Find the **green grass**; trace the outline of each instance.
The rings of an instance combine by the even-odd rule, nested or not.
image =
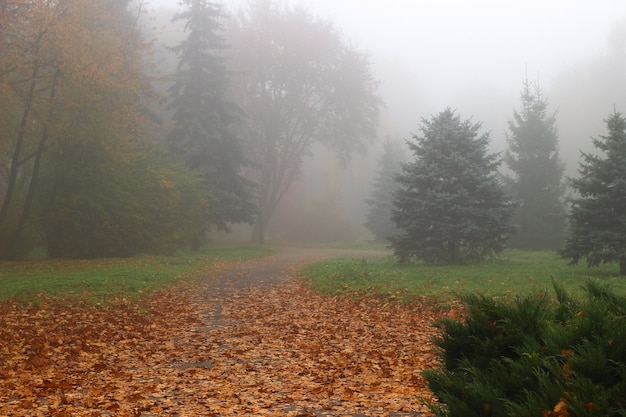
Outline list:
[[[359,241],[357,242],[330,242],[308,243],[298,245],[298,246],[311,248],[330,249],[344,249],[367,250],[389,250],[389,243],[382,242],[366,241]]]
[[[341,258],[320,262],[306,266],[303,270],[303,275],[317,290],[331,295],[351,293],[377,293],[382,295],[423,296],[441,301],[465,292],[474,292],[491,296],[507,298],[526,293],[542,293],[547,289],[552,292],[552,279],[561,284],[574,295],[579,293],[581,287],[587,279],[594,279],[609,284],[619,293],[626,293],[626,277],[618,277],[619,269],[617,263],[589,269],[584,263],[577,266],[568,266],[566,260],[562,259],[552,252],[537,252],[509,250],[496,260],[478,265],[450,266],[434,266],[416,262],[400,265],[394,257],[376,259],[360,260]]]
[[[175,283],[182,279],[200,276],[218,262],[232,262],[267,255],[273,252],[271,249],[248,246],[243,247],[209,247],[197,253],[180,253],[174,256],[141,256],[129,258],[119,258],[88,260],[65,260],[39,259],[17,262],[0,261],[0,302],[10,298],[15,298],[24,302],[36,301],[39,297],[74,298],[88,298],[96,302],[118,298],[135,298]]]

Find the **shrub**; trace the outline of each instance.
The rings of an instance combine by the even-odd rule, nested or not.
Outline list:
[[[437,323],[444,333],[436,342],[441,354],[442,368],[424,371],[424,376],[439,402],[432,405],[431,410],[438,416],[513,416],[517,417],[532,416],[554,417],[601,416],[626,416],[626,299],[615,295],[611,290],[589,280],[585,287],[586,297],[581,301],[571,299],[563,288],[555,284],[556,299],[545,295],[520,297],[513,302],[500,301],[477,295],[466,295],[462,297],[467,309],[467,315],[464,323],[447,318]]]
[[[169,254],[184,245],[192,242],[193,235],[206,229],[207,203],[202,199],[199,180],[186,170],[173,162],[165,155],[150,147],[130,146],[123,155],[101,148],[99,143],[87,143],[68,146],[57,146],[58,155],[50,165],[42,185],[42,222],[48,255],[57,258],[129,257],[141,253]]]

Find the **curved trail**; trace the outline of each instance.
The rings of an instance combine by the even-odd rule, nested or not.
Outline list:
[[[0,350],[0,415],[19,417],[48,416],[191,417],[273,416],[290,417],[403,417],[427,415],[428,410],[419,398],[433,399],[420,372],[438,362],[431,340],[437,333],[431,322],[443,313],[427,303],[399,304],[373,298],[329,297],[316,293],[295,279],[303,263],[338,257],[368,258],[388,255],[385,251],[314,249],[279,247],[273,256],[229,264],[212,264],[203,272],[206,279],[190,279],[144,298],[141,307],[125,300],[98,307],[80,301],[73,303],[45,300],[38,306],[8,302],[2,304]]]
[[[294,247],[277,247],[277,253],[270,256],[239,263],[228,269],[221,275],[217,284],[217,288],[225,288],[229,286],[239,287],[272,285],[286,281],[294,277],[298,268],[304,264],[327,259],[344,257],[368,259],[367,258],[390,256],[391,252],[382,250],[333,249],[304,248]]]
[[[296,278],[299,270],[305,264],[329,259],[345,257],[365,259],[392,255],[390,251],[378,250],[337,249],[279,246],[276,253],[266,257],[240,262],[226,268],[216,280],[212,276],[209,288],[211,293],[206,296],[213,300],[213,308],[205,316],[209,322],[208,329],[212,330],[227,323],[224,318],[222,312],[224,302],[233,291],[254,287],[270,287]]]
[[[213,278],[209,286],[211,309],[204,314],[205,330],[211,338],[223,331],[228,332],[238,326],[227,311],[233,299],[244,294],[262,294],[268,293],[296,278],[301,267],[308,263],[328,259],[345,257],[365,259],[392,255],[390,251],[379,250],[330,249],[287,247],[277,247],[277,253],[263,258],[240,262],[226,268],[217,279]],[[421,416],[420,412],[389,411],[385,412],[366,408],[348,412],[344,411],[324,409],[314,403],[306,406],[294,403],[284,405],[275,410],[271,415],[282,416],[315,417],[364,417],[375,416],[402,417]],[[234,348],[229,342],[221,348],[226,352]],[[213,365],[204,363],[193,363],[186,366],[196,366]]]

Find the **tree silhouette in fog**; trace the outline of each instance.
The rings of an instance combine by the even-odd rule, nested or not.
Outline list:
[[[187,167],[201,175],[208,199],[208,217],[212,225],[223,230],[228,230],[228,222],[251,222],[256,208],[252,202],[253,184],[242,175],[242,169],[247,163],[243,148],[243,140],[235,134],[235,125],[242,120],[242,111],[226,95],[231,78],[223,54],[226,47],[222,36],[221,5],[205,0],[185,0],[188,9],[175,15],[174,20],[184,20],[187,37],[172,49],[179,58],[179,64],[173,76],[174,83],[169,92],[170,106],[173,110],[173,127],[168,137],[172,150],[181,157]]]
[[[368,208],[366,215],[365,226],[374,233],[376,241],[386,242],[391,236],[396,235],[399,231],[396,225],[392,219],[393,205],[393,197],[399,185],[395,177],[401,172],[402,166],[406,159],[403,153],[403,148],[400,143],[389,140],[384,144],[383,151],[378,162],[378,171],[372,183],[372,190],[367,200]]]
[[[240,14],[229,29],[227,39],[230,46],[233,70],[239,77],[233,92],[236,101],[246,112],[248,121],[244,133],[250,157],[253,161],[254,175],[259,184],[259,213],[253,234],[255,240],[262,242],[265,229],[279,203],[292,183],[298,178],[303,160],[311,154],[313,144],[321,143],[336,153],[345,162],[353,150],[364,151],[366,144],[375,138],[380,101],[376,93],[377,85],[371,74],[367,57],[343,39],[331,23],[314,16],[303,9],[282,8],[269,1],[260,0],[251,4],[250,8]]]
[[[565,184],[563,180],[564,164],[560,161],[558,138],[556,126],[556,113],[547,113],[547,102],[538,83],[531,84],[525,78],[521,95],[521,108],[514,112],[513,119],[509,121],[508,148],[504,161],[513,173],[513,177],[508,179],[512,194],[518,205],[514,218],[516,230],[510,241],[511,246],[523,249],[556,249],[562,246],[563,232],[565,225]]]

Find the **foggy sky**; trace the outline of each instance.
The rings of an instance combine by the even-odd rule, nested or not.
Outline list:
[[[580,1],[572,0],[399,0],[373,1],[343,0],[293,0],[304,4],[335,22],[344,32],[377,58],[396,61],[400,65],[407,65],[422,82],[436,84],[439,88],[427,88],[430,93],[442,94],[448,99],[468,83],[488,82],[495,87],[509,87],[517,82],[527,64],[531,73],[540,72],[547,79],[554,76],[559,69],[578,60],[599,54],[605,46],[607,34],[617,19],[626,16],[626,2],[619,0]]]
[[[409,131],[415,132],[420,117],[428,117],[448,106],[458,110],[461,115],[482,122],[485,129],[491,131],[495,150],[505,149],[504,133],[514,108],[518,106],[522,79],[527,75],[532,80],[538,79],[546,94],[551,110],[559,110],[562,116],[567,117],[567,104],[550,92],[569,68],[601,58],[606,52],[609,33],[620,19],[626,17],[626,0],[583,1],[551,0],[396,0],[376,1],[340,0],[300,0],[302,4],[335,22],[349,39],[354,39],[361,48],[371,54],[376,74],[381,82],[381,93],[386,103],[392,133],[405,137]],[[609,113],[613,104],[626,111],[626,101],[608,104],[604,115]],[[591,128],[583,135],[603,133]]]
[[[390,133],[405,136],[416,129],[420,117],[428,117],[448,106],[456,109],[464,116],[483,121],[486,129],[491,130],[496,142],[506,128],[506,121],[519,101],[521,82],[527,72],[530,80],[538,79],[550,100],[550,88],[567,68],[583,61],[596,59],[605,53],[608,35],[620,18],[626,17],[626,0],[338,0],[281,0],[289,4],[300,4],[321,17],[332,20],[344,36],[370,55],[375,74],[381,83],[380,91],[386,104],[387,126]],[[247,4],[247,0],[223,0],[227,12],[236,11]],[[176,7],[177,0],[152,0],[153,3]],[[549,101],[554,109],[560,108],[561,103]]]

